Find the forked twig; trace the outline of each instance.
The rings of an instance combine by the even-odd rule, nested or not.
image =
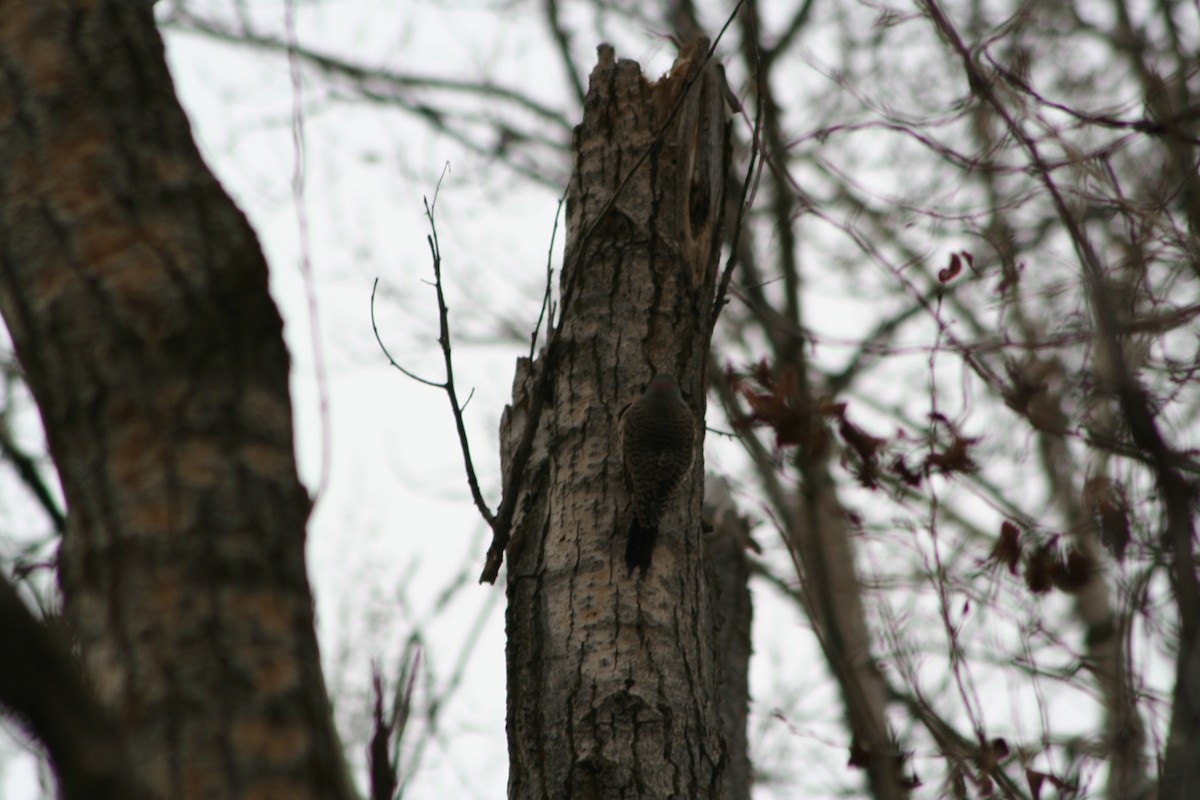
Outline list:
[[[391,355],[381,340],[374,314],[374,301],[378,279],[376,279],[371,296],[371,320],[377,342],[392,366],[408,377],[422,384],[444,390],[450,402],[462,453],[472,498],[477,508],[489,526],[495,527],[496,516],[490,509],[482,496],[470,451],[470,447],[462,413],[465,405],[459,403],[454,377],[448,314],[441,273],[441,256],[434,211],[436,207],[437,192],[441,184],[440,180],[435,190],[433,204],[424,199],[425,212],[429,222],[431,232],[426,238],[430,249],[435,279],[434,284],[439,314],[439,333],[438,342],[442,350],[445,369],[445,379],[441,383],[418,376],[401,366]]]

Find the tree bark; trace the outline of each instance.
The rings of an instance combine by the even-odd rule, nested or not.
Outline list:
[[[726,110],[716,67],[706,66],[707,41],[686,46],[668,77],[650,84],[633,61],[616,61],[612,49],[602,45],[574,142],[575,165],[568,197],[568,236],[561,294],[562,318],[542,359],[519,364],[512,405],[501,427],[506,475],[532,409],[531,396],[539,383],[550,385],[524,476],[508,559],[508,720],[511,798],[714,798],[723,794],[724,763],[714,642],[713,593],[704,565],[700,510],[703,468],[701,451],[662,520],[652,564],[644,576],[627,574],[623,556],[633,510],[623,480],[617,433],[620,415],[655,372],[675,374],[700,426],[704,418],[703,381],[722,232],[723,191],[728,157]],[[548,382],[533,379],[540,370],[553,370]]]
[[[162,798],[351,797],[320,668],[304,559],[305,526],[310,504],[294,465],[287,357],[279,315],[267,292],[267,266],[253,230],[203,164],[173,90],[149,4],[109,0],[0,2],[0,307],[43,420],[70,512],[59,561],[64,604],[95,693],[113,714],[144,784]]]
[[[707,556],[712,565],[717,588],[716,609],[718,621],[717,648],[720,667],[720,706],[726,750],[725,800],[749,800],[754,783],[748,743],[747,726],[749,699],[749,664],[752,648],[753,603],[749,583],[752,565],[746,551],[754,546],[751,539],[749,520],[739,514],[733,499],[729,482],[723,477],[707,476],[705,482],[704,514],[707,532]]]

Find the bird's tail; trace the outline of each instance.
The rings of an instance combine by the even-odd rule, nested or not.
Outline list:
[[[658,533],[658,525],[642,526],[634,513],[629,535],[625,556],[626,564],[628,568],[628,575],[632,575],[635,568],[640,568],[643,577],[650,565]]]

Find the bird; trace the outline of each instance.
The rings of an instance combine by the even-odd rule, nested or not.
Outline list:
[[[620,429],[624,474],[633,505],[633,515],[625,556],[630,576],[637,567],[645,574],[650,565],[660,523],[666,504],[687,474],[693,462],[696,436],[695,417],[682,396],[676,379],[670,374],[654,375],[641,396],[631,404],[622,418]]]

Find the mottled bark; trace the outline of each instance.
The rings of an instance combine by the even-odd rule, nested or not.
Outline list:
[[[0,307],[42,417],[69,509],[59,571],[66,609],[94,690],[116,720],[141,780],[160,798],[349,797],[349,790],[320,669],[303,554],[309,500],[296,474],[282,321],[268,294],[266,261],[251,227],[201,161],[173,89],[149,4],[109,0],[0,2]]]
[[[535,364],[521,363],[502,433],[506,469],[529,416],[532,371],[554,371],[522,489],[508,560],[509,797],[516,798],[706,798],[722,796],[724,768],[714,637],[713,590],[704,567],[700,510],[702,452],[663,517],[652,565],[644,577],[626,572],[623,554],[633,511],[623,481],[617,431],[620,414],[656,372],[674,373],[697,419],[698,433],[704,417],[703,379],[720,246],[727,151],[726,111],[716,68],[704,66],[705,41],[686,47],[669,76],[650,84],[633,61],[616,61],[611,48],[602,46],[574,143],[575,165],[568,197],[568,242],[562,285],[562,321],[549,351]]]

